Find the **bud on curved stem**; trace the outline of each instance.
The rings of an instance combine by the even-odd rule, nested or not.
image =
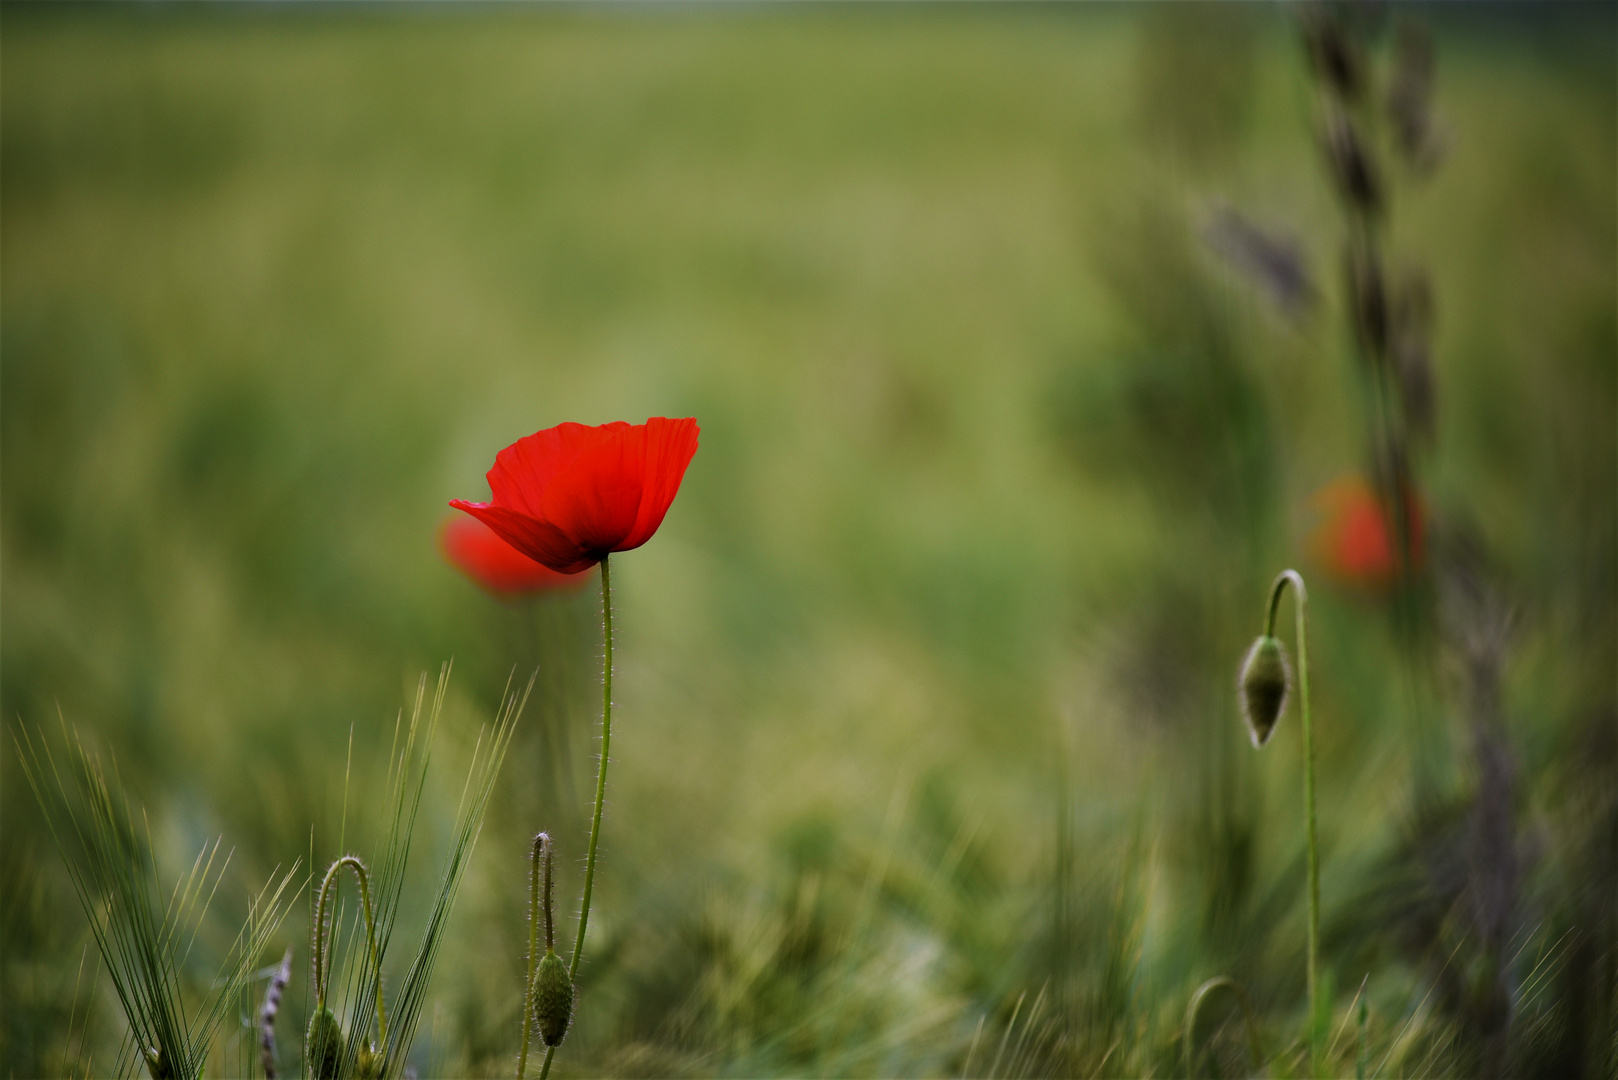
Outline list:
[[[372,1060],[387,1051],[387,1025],[374,914],[367,868],[357,856],[346,854],[329,867],[319,890],[316,911],[313,965],[317,1000],[306,1037],[306,1055],[316,1077],[335,1076],[341,1057],[343,1039],[339,1023],[327,1004],[330,971],[326,956],[328,929],[327,911],[330,898],[342,869],[346,867],[352,871],[360,888],[370,962],[376,974],[376,998],[378,1041],[375,1047],[366,1048],[361,1071],[368,1072],[377,1063]]]
[[[1288,701],[1291,677],[1284,646],[1276,637],[1265,635],[1255,640],[1245,659],[1239,676],[1240,702],[1254,748],[1260,748],[1266,744]]]
[[[1247,715],[1256,746],[1262,746],[1284,706],[1289,679],[1283,650],[1274,635],[1279,602],[1289,583],[1295,592],[1295,619],[1300,707],[1305,760],[1305,801],[1307,864],[1307,979],[1309,1006],[1308,1034],[1310,1050],[1310,1076],[1318,1076],[1321,1034],[1318,989],[1319,916],[1319,872],[1315,793],[1315,758],[1309,695],[1307,643],[1307,592],[1302,577],[1295,570],[1282,570],[1271,589],[1264,632],[1250,651],[1242,672],[1243,707]],[[1274,710],[1253,716],[1254,702],[1261,708]],[[1260,724],[1267,716],[1268,724],[1261,732]],[[1280,683],[1277,693],[1277,664]]]
[[[546,956],[552,955],[554,944],[554,926],[552,906],[552,872],[553,856],[552,843],[547,833],[541,832],[534,837],[531,854],[530,895],[530,934],[527,973],[525,985],[523,1028],[517,1074],[518,1080],[524,1077],[530,1039],[530,1031],[534,1014],[534,997],[536,986],[536,967],[539,962],[538,945],[538,929],[541,910],[544,918]],[[543,893],[541,889],[541,869],[543,865]]]
[[[1262,1052],[1250,1000],[1242,985],[1228,976],[1218,976],[1208,980],[1196,989],[1188,1005],[1182,1039],[1187,1077],[1195,1077],[1195,1038],[1196,1024],[1203,1001],[1217,989],[1226,989],[1237,999],[1243,1016],[1245,1030],[1247,1035],[1253,1070],[1258,1071],[1263,1065]]]

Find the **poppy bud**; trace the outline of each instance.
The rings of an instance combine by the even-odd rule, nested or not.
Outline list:
[[[1263,747],[1285,707],[1290,685],[1290,670],[1281,640],[1265,634],[1256,640],[1243,663],[1239,680],[1241,706],[1255,748]]]
[[[311,1016],[306,1036],[305,1052],[311,1075],[318,1080],[334,1080],[338,1075],[344,1048],[344,1040],[338,1020],[329,1008],[318,1008]]]
[[[554,952],[547,951],[539,966],[534,996],[535,1020],[545,1044],[553,1048],[562,1042],[570,1021],[575,991],[568,974],[566,963]]]

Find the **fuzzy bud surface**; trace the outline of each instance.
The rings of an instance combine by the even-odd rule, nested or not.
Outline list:
[[[535,1019],[545,1045],[555,1047],[562,1042],[570,1021],[574,998],[574,987],[569,977],[566,963],[553,952],[547,952],[541,962],[537,973],[534,1000]]]
[[[1290,671],[1284,647],[1278,638],[1266,635],[1255,640],[1242,666],[1239,681],[1242,710],[1255,748],[1262,747],[1267,741],[1285,707],[1290,687]]]

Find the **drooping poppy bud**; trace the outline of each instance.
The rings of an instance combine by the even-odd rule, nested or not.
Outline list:
[[[538,967],[534,997],[535,1020],[545,1044],[554,1048],[562,1043],[570,1021],[575,991],[569,976],[566,963],[554,952],[548,951]]]
[[[1290,687],[1290,669],[1283,644],[1277,637],[1265,635],[1256,639],[1243,664],[1239,677],[1240,701],[1254,747],[1262,747],[1267,741],[1285,707]]]
[[[343,1054],[344,1040],[340,1025],[334,1013],[328,1008],[318,1008],[311,1016],[306,1036],[305,1054],[312,1076],[319,1080],[334,1080],[338,1075]]]

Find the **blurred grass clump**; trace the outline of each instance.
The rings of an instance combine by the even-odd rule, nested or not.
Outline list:
[[[6,8],[0,50],[0,705],[13,725],[68,719],[112,755],[167,867],[223,834],[239,894],[301,857],[324,867],[374,812],[344,793],[382,789],[394,719],[424,671],[456,658],[401,919],[419,914],[451,835],[478,722],[499,710],[512,668],[540,670],[444,938],[412,1059],[423,1075],[509,1075],[519,1040],[528,842],[541,827],[559,839],[558,897],[578,894],[599,657],[594,593],[501,605],[442,564],[433,537],[450,497],[476,497],[497,448],[552,423],[696,415],[703,444],[657,541],[615,563],[620,621],[615,771],[579,1007],[559,1071],[632,1075],[1162,1075],[1182,1069],[1184,1009],[1196,986],[1223,973],[1249,991],[1272,1075],[1305,1072],[1300,746],[1291,716],[1263,756],[1246,747],[1232,681],[1276,569],[1311,566],[1312,493],[1369,466],[1342,282],[1341,220],[1323,164],[1309,65],[1291,12],[1247,7],[581,9]],[[1426,575],[1400,598],[1310,583],[1331,1070],[1355,1069],[1360,992],[1372,1075],[1609,1076],[1618,1071],[1618,796],[1618,241],[1611,7],[1430,10],[1442,167],[1388,176],[1387,261],[1418,259],[1433,281],[1435,421],[1420,475],[1433,529]],[[116,1055],[124,1025],[103,976],[76,978],[89,933],[9,748],[0,843],[0,1038],[9,1075],[53,1075]],[[1300,306],[1280,306],[1208,242],[1208,220],[1232,209],[1289,243],[1307,280]],[[281,1034],[285,1063],[309,1012],[308,913],[298,904],[259,964],[296,952]],[[1195,1035],[1202,1070],[1253,1070],[1234,1003],[1211,997]]]

